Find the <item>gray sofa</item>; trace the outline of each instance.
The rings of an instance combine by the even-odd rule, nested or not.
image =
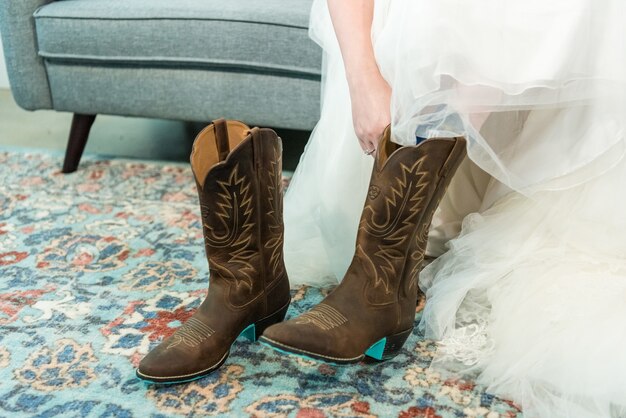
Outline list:
[[[48,109],[74,113],[63,170],[69,172],[76,170],[96,114],[135,116],[196,121],[206,121],[219,117],[239,119],[253,125],[311,130],[319,116],[321,49],[308,38],[308,18],[311,0],[49,0],[0,0],[0,27],[12,92],[16,102],[27,110]]]

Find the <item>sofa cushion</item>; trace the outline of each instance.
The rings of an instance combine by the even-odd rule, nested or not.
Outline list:
[[[312,0],[76,0],[64,0],[48,3],[34,13],[40,56],[49,61],[110,65],[190,67],[265,73],[318,79],[321,71],[321,49],[308,38],[308,17]]]

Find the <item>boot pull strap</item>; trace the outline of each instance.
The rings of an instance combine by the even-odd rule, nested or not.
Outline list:
[[[224,161],[227,157],[230,151],[228,135],[227,123],[225,119],[221,118],[213,122],[215,128],[216,145],[218,151],[219,161]]]

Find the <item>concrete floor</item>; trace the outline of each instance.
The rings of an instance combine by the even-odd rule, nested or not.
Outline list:
[[[187,162],[194,137],[206,124],[176,121],[99,115],[92,128],[85,152],[117,157],[167,161]],[[26,111],[17,107],[8,89],[0,89],[0,146],[14,146],[60,150],[65,150],[72,114],[53,111]],[[294,171],[308,138],[311,132],[277,129],[278,134],[283,138],[284,156],[284,171]]]

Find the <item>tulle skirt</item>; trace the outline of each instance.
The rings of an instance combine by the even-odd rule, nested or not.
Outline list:
[[[472,374],[492,392],[521,403],[527,417],[605,417],[626,415],[626,242],[626,158],[626,25],[626,3],[622,0],[524,0],[376,0],[372,35],[377,61],[383,75],[392,87],[392,130],[396,143],[413,145],[416,137],[467,136],[469,159],[461,166],[432,223],[428,252],[439,259],[421,273],[420,284],[429,299],[421,324],[429,338],[440,340],[440,349],[434,365],[456,373]],[[323,285],[340,281],[352,258],[357,228],[373,162],[361,152],[352,126],[349,94],[340,52],[324,0],[315,0],[311,16],[311,37],[324,48],[321,118],[302,157],[285,199],[285,258],[292,282]]]

